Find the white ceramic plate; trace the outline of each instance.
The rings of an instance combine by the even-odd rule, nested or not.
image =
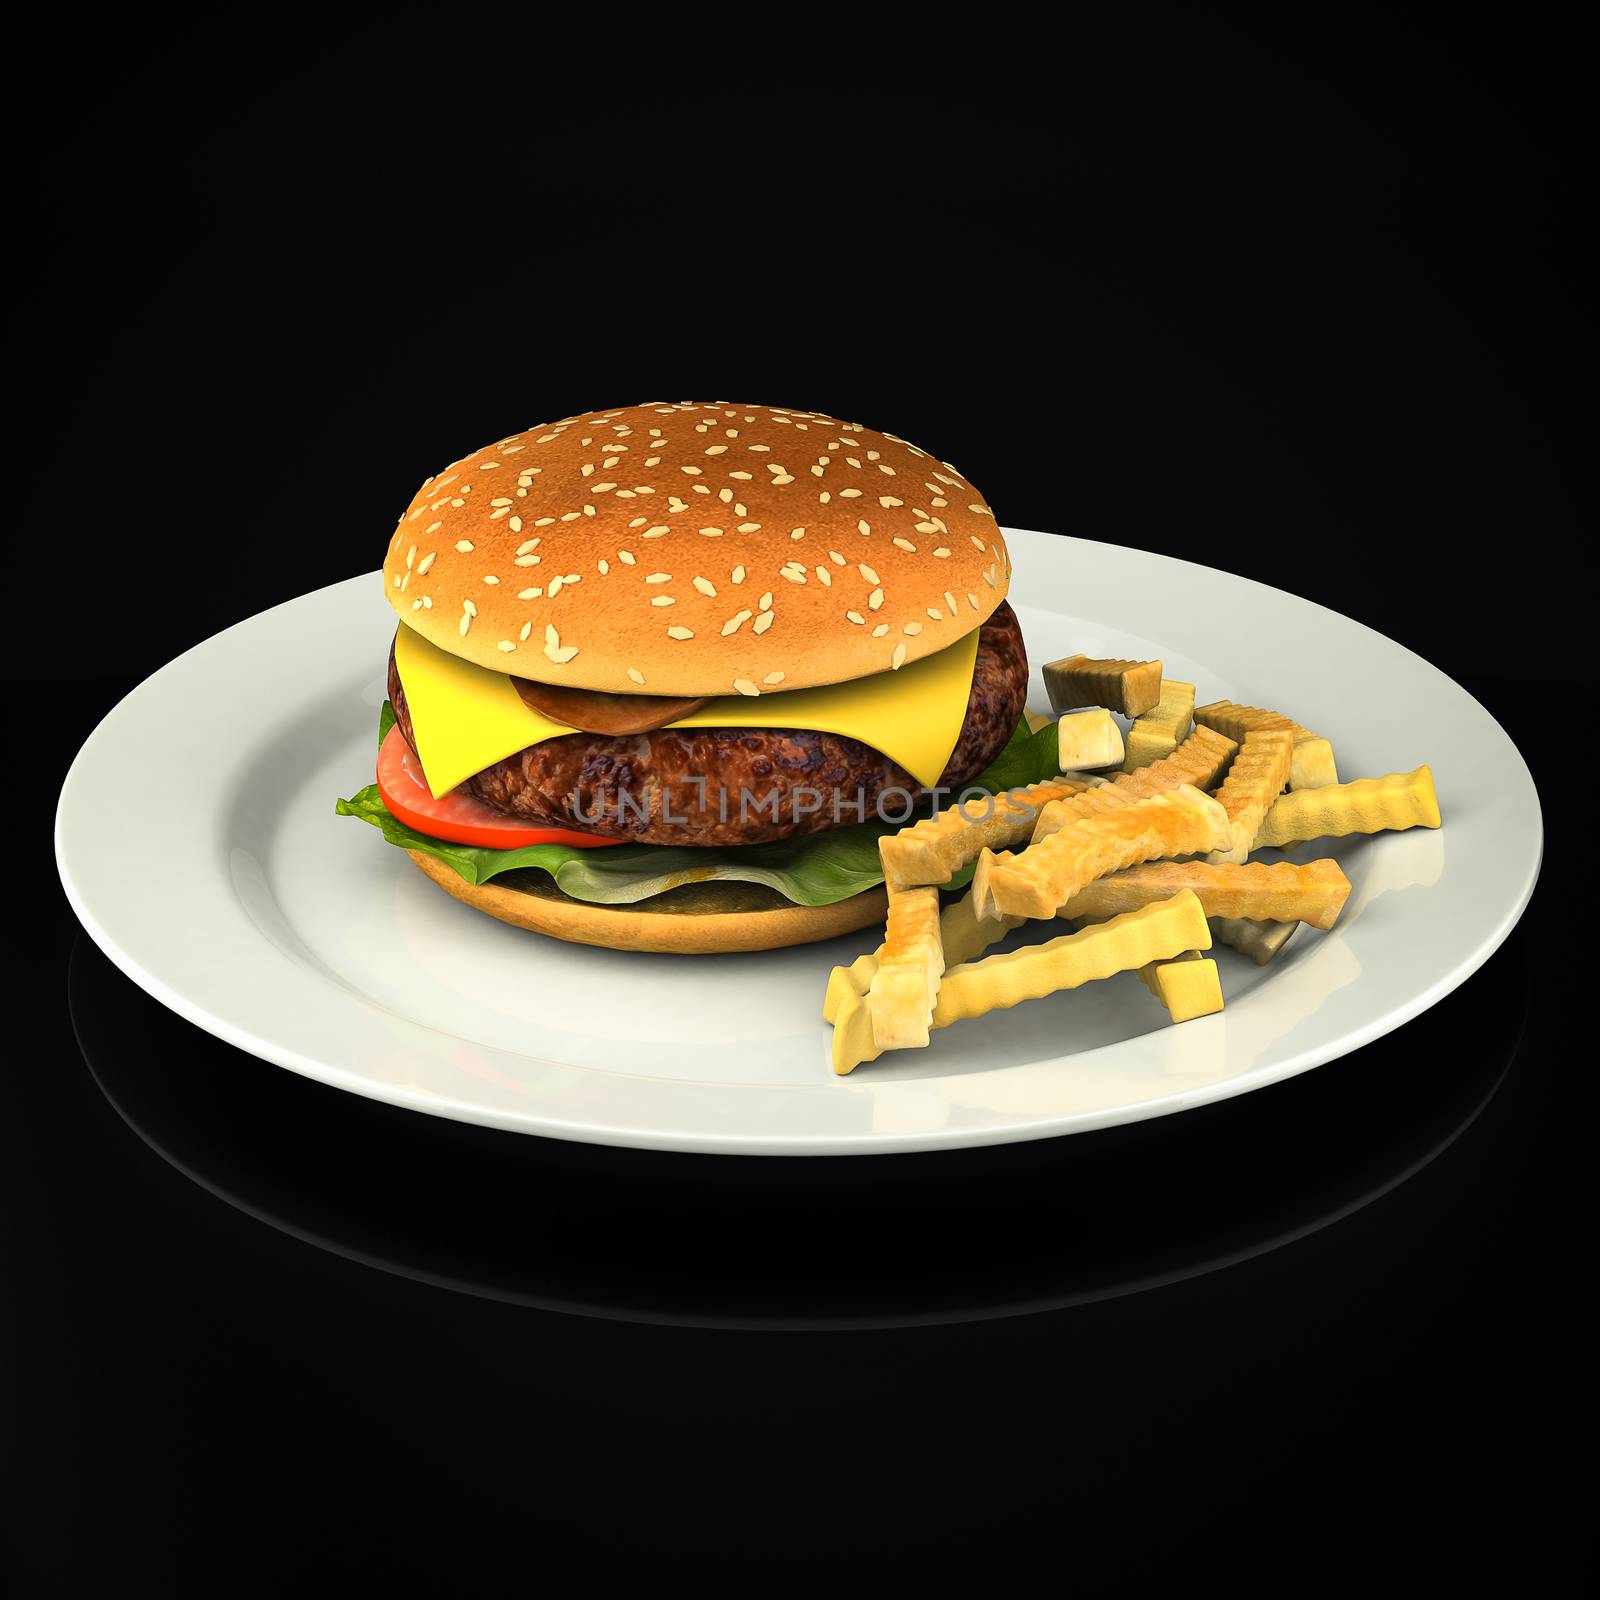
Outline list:
[[[975,1145],[1083,1131],[1181,1110],[1260,1087],[1339,1057],[1404,1023],[1466,980],[1506,937],[1531,895],[1541,854],[1542,820],[1531,776],[1506,734],[1468,693],[1419,657],[1355,622],[1280,591],[1197,565],[1096,543],[1008,529],[1016,569],[1012,599],[1035,663],[1070,652],[1163,659],[1168,675],[1196,682],[1201,697],[1277,706],[1332,739],[1344,778],[1433,766],[1445,826],[1292,851],[1338,856],[1356,887],[1336,930],[1302,930],[1269,969],[1220,950],[1226,1012],[1175,1027],[1132,974],[942,1031],[928,1050],[899,1053],[835,1080],[819,1006],[829,968],[873,946],[874,933],[775,953],[721,957],[650,956],[568,945],[504,926],[447,898],[367,824],[334,815],[333,801],[370,781],[392,619],[376,574],[326,588],[247,620],[180,657],[133,691],[95,730],[72,765],[58,807],[56,847],[65,892],[90,935],[124,972],[166,1006],[237,1047],[340,1088],[437,1115],[529,1133],[637,1147],[758,1154],[874,1153]],[[1045,704],[1036,672],[1030,704]]]

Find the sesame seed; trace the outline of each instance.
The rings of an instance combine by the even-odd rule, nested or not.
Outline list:
[[[470,599],[463,601],[463,609],[466,614],[472,617],[476,617],[478,613],[476,606]]]
[[[920,634],[923,630],[923,624],[919,622],[913,622],[902,625],[902,630],[903,634],[913,637]]]
[[[895,646],[891,660],[892,670],[897,670],[903,665],[906,658],[906,647],[902,642]]]
[[[698,531],[701,535],[709,537],[722,537],[724,530],[719,527],[702,527]]]
[[[519,633],[519,639],[524,642],[528,640],[530,636],[532,628],[532,622],[524,624]]]
[[[756,685],[747,679],[734,679],[733,686],[741,695],[757,696],[759,691]]]
[[[646,529],[642,536],[645,538],[655,538],[663,536],[669,532],[670,528],[666,525],[656,525]]]
[[[748,610],[740,610],[725,622],[721,629],[721,636],[726,637],[731,636],[753,614]]]
[[[895,546],[909,552],[915,553],[917,546],[911,542],[901,537],[895,536],[892,541]]]
[[[636,559],[632,552],[625,550],[618,550],[618,558],[623,564],[631,566],[636,564]]]
[[[941,546],[935,548],[932,552],[935,558],[944,559],[949,557],[951,553],[950,547]]]
[[[967,598],[971,607],[975,611],[981,609],[976,595],[969,591],[967,594]]]
[[[847,619],[854,624],[863,625],[866,619],[858,612],[851,610],[846,613]]]
[[[859,520],[857,526],[860,533],[864,535],[869,535],[871,531],[870,526],[865,520]]]
[[[692,630],[679,626],[674,626],[666,630],[669,637],[678,640],[692,639],[694,635]]]
[[[958,604],[951,592],[946,591],[944,598],[949,612],[953,617],[958,610]]]
[[[643,581],[648,584],[660,584],[671,580],[671,574],[664,572],[656,572],[647,575]]]
[[[627,670],[627,675],[631,681],[638,685],[643,685],[646,681],[643,673],[636,668],[630,667]]]
[[[517,598],[520,600],[526,600],[539,598],[543,596],[543,591],[542,587],[531,587],[518,592]]]
[[[763,680],[764,684],[771,686],[778,684],[784,681],[786,675],[781,671],[775,671],[766,675]]]
[[[500,581],[499,576],[492,575],[485,575],[482,581],[487,585],[497,585]]]
[[[717,592],[715,586],[708,580],[701,576],[697,576],[692,579],[693,586],[701,593],[714,598]]]
[[[663,607],[675,604],[675,597],[668,595],[658,595],[651,598],[651,605],[657,607]]]
[[[456,551],[460,553],[469,553],[473,551],[474,545],[472,541],[462,539],[455,544]]]
[[[541,557],[536,554],[515,557],[513,564],[520,567],[534,566],[541,564]]]
[[[874,589],[869,596],[868,601],[869,610],[876,611],[882,606],[884,599],[883,589],[879,587]]]
[[[862,579],[870,585],[878,585],[881,581],[877,572],[872,568],[864,564],[859,564],[857,569]]]
[[[773,602],[773,594],[769,591],[762,595],[758,603],[758,609],[764,612],[770,610]]]
[[[714,456],[722,454],[728,450],[729,446],[725,445],[714,445],[706,449],[704,453],[708,456]]]
[[[681,471],[687,475],[696,476],[702,475],[702,469],[697,466],[691,466],[687,465],[680,468]]]
[[[974,535],[969,535],[972,544],[981,552],[986,551],[987,547],[982,539]]]
[[[733,568],[730,576],[730,581],[736,585],[742,583],[746,576],[746,568],[742,565],[738,565]]]
[[[780,575],[792,582],[799,584],[805,584],[807,580],[804,571],[788,567],[780,569]]]
[[[825,586],[831,586],[831,574],[828,568],[821,566],[817,566],[814,570],[819,581]]]
[[[430,569],[434,562],[436,556],[436,552],[430,552],[418,565],[416,569],[418,575],[425,575]]]
[[[540,537],[536,536],[523,542],[514,553],[518,556],[526,555],[537,547],[541,542]]]
[[[871,637],[880,638],[887,634],[890,626],[886,623],[881,623],[872,629]]]
[[[752,626],[753,634],[762,634],[770,628],[774,620],[774,613],[770,611],[765,611],[757,616]]]
[[[503,639],[497,642],[497,648],[502,651],[509,652],[516,650],[516,644],[512,641]]]

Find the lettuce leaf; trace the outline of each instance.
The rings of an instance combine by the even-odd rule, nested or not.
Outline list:
[[[811,836],[738,847],[695,848],[624,844],[589,850],[552,843],[511,849],[482,848],[440,840],[413,830],[387,812],[375,783],[336,803],[336,814],[356,817],[378,828],[388,843],[434,856],[475,886],[520,868],[547,871],[561,891],[574,899],[601,904],[629,904],[689,883],[725,879],[765,884],[799,905],[823,907],[883,883],[877,840],[895,827],[885,823],[854,824]],[[995,762],[967,788],[999,792],[1056,773],[1054,727],[1047,729],[1049,754],[1023,721]],[[386,700],[379,719],[379,745],[396,719]],[[970,881],[975,863],[957,873],[948,888],[962,888]]]
[[[998,794],[1059,776],[1059,740],[1056,723],[1053,719],[1036,734],[1030,733],[1024,717],[994,761],[968,787]]]

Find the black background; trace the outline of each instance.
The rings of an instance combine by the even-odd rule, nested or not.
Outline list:
[[[786,1167],[576,1151],[449,1128],[339,1096],[224,1050],[145,1002],[76,934],[44,845],[57,779],[89,728],[139,677],[235,619],[377,564],[391,523],[425,473],[510,428],[622,400],[722,397],[815,407],[903,433],[961,465],[1009,523],[1178,553],[1295,590],[1394,635],[1470,687],[1507,726],[1543,782],[1576,772],[1551,717],[1584,670],[1589,574],[1575,472],[1594,352],[1577,239],[1585,116],[1574,38],[1533,10],[1488,26],[1343,8],[1296,21],[1143,10],[1121,30],[1076,15],[884,23],[824,12],[292,14],[212,30],[176,20],[46,24],[11,99],[14,487],[6,554],[11,733],[43,762],[16,853],[10,968],[34,1045],[12,1071],[6,1119],[19,1235],[15,1565],[21,1593],[74,1593],[147,1576],[159,1591],[214,1593],[321,1580],[488,1589],[497,1573],[763,1578],[780,1561],[814,1578],[937,1569],[988,1582],[1041,1559],[1059,1584],[1220,1573],[1297,1589],[1459,1572],[1528,1577],[1570,1550],[1578,1504],[1556,1452],[1577,1419],[1572,1069],[1560,1029],[1575,975],[1549,963],[1561,909],[1546,887],[1512,942],[1457,995],[1399,1035],[1302,1081],[1164,1125],[996,1156]]]

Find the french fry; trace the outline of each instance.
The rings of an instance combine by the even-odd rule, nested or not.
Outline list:
[[[1197,898],[1187,892],[1076,933],[949,969],[933,1015],[936,1028],[1083,984],[1181,954],[1184,950],[1210,948],[1210,934]]]
[[[993,923],[1002,920],[1008,920],[995,901],[992,881],[995,870],[1015,860],[1015,855],[1009,851],[991,851],[985,848],[980,854],[970,885],[970,892],[976,916],[982,921]]]
[[[975,959],[1012,929],[1022,924],[1023,918],[980,919],[976,914],[971,890],[942,909],[939,920],[940,944],[946,966],[954,966]],[[830,974],[824,1000],[823,1015],[825,1022],[834,1023],[843,994],[848,991],[862,997],[868,992],[886,948],[881,943],[874,952],[859,957],[848,966],[834,967]]]
[[[1117,870],[1164,857],[1193,854],[1226,847],[1231,837],[1229,820],[1221,804],[1188,784],[1170,793],[1137,800],[1095,815],[1081,817],[1002,864],[980,857],[980,871],[984,873],[984,900],[979,903],[980,915],[1012,915],[1050,919],[1090,882]]]
[[[1092,784],[1087,778],[1065,776],[1004,794],[972,799],[952,806],[878,841],[886,881],[891,888],[948,883],[954,874],[986,848],[999,849],[1027,841],[1041,809],[1050,802],[1077,794]]]
[[[938,889],[931,886],[890,890],[884,950],[866,998],[876,1044],[883,1049],[922,1047],[928,1043],[928,1027],[945,964],[941,943]]]
[[[1212,936],[1196,896],[1186,892],[1076,933],[1000,955],[947,967],[930,1025],[936,1029],[979,1016],[1180,955],[1185,951],[1209,949]],[[831,1050],[834,1073],[844,1075],[884,1053],[874,1038],[866,997],[845,986],[840,994]]]
[[[1056,719],[1050,714],[1028,710],[1024,710],[1023,717],[1030,734],[1036,734]]]
[[[1131,804],[1136,797],[1110,783],[1087,789],[1077,795],[1050,802],[1039,813],[1030,843],[1037,843],[1082,818],[1116,809]]]
[[[1171,756],[1131,773],[1117,773],[1108,785],[1092,792],[1101,798],[1076,805],[1081,796],[1043,806],[1035,823],[1032,838],[1036,843],[1081,816],[1117,803],[1171,792],[1187,783],[1206,791],[1214,785],[1233,758],[1238,748],[1234,742],[1208,729],[1197,729]]]
[[[1293,747],[1292,735],[1285,729],[1259,729],[1248,732],[1216,798],[1227,813],[1231,830],[1231,842],[1224,848],[1213,852],[1207,859],[1216,862],[1245,862],[1265,816],[1284,788],[1290,769]]]
[[[1254,834],[1253,848],[1279,847],[1311,839],[1390,830],[1401,831],[1414,827],[1439,828],[1441,819],[1430,766],[1424,764],[1411,772],[1318,787],[1283,796],[1267,812]]]
[[[1042,672],[1052,708],[1059,713],[1082,707],[1101,706],[1133,719],[1155,706],[1161,695],[1161,661],[1134,661],[1118,659],[1097,659],[1078,654],[1043,665]]]
[[[1249,956],[1257,965],[1267,965],[1297,931],[1300,922],[1265,922],[1227,917],[1211,917],[1210,921],[1215,940]]]
[[[1167,1009],[1174,1024],[1223,1011],[1224,1003],[1216,963],[1195,948],[1170,959],[1151,963],[1139,969],[1139,979]]]
[[[1068,920],[1100,920],[1171,896],[1185,889],[1195,892],[1208,916],[1292,923],[1303,921],[1324,930],[1334,925],[1350,893],[1351,883],[1336,860],[1326,859],[1302,865],[1254,863],[1230,864],[1153,862],[1109,875],[1087,885],[1058,912]]]
[[[823,1002],[823,1020],[831,1024],[836,1021],[845,993],[861,997],[866,994],[876,973],[883,949],[881,943],[875,951],[861,956],[847,966],[836,966],[830,970]]]
[[[1196,723],[1216,730],[1241,743],[1248,732],[1271,729],[1288,729],[1294,738],[1294,751],[1289,782],[1291,790],[1302,790],[1330,785],[1339,782],[1331,742],[1277,712],[1239,705],[1229,701],[1219,701],[1194,709]]]
[[[1172,754],[1180,742],[1187,738],[1193,726],[1195,686],[1181,681],[1163,679],[1160,684],[1160,698],[1155,706],[1135,720],[1127,738],[1124,769],[1130,773]]]
[[[1100,707],[1063,714],[1057,722],[1059,767],[1064,773],[1120,765],[1124,757],[1124,743],[1121,731],[1108,710]]]
[[[1169,791],[1186,782],[1208,792],[1214,789],[1238,754],[1238,743],[1210,729],[1195,728],[1168,757],[1116,776],[1112,781],[1117,789],[1136,798]]]

